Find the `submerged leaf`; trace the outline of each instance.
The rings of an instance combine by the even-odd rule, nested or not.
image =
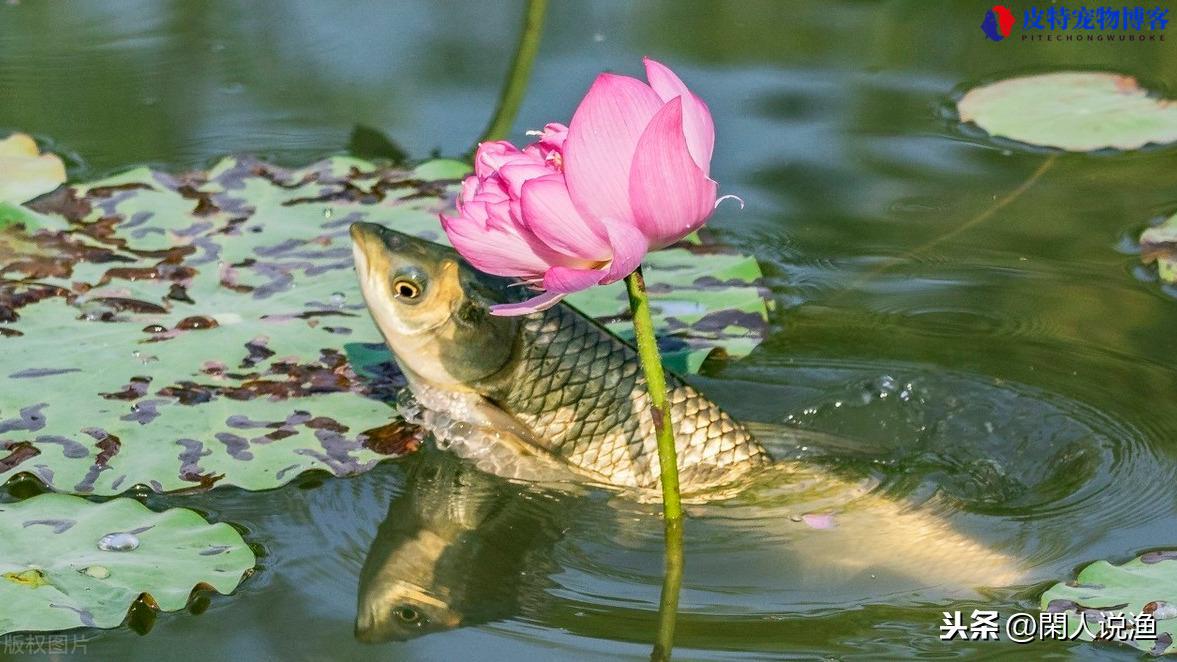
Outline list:
[[[1177,140],[1177,106],[1170,101],[1150,96],[1133,77],[1101,72],[1058,72],[1007,79],[972,89],[957,102],[961,122],[972,122],[992,135],[1043,147],[1052,147],[1074,152],[1083,152],[1109,148],[1126,150],[1137,149],[1151,143],[1166,144]]]
[[[41,154],[34,140],[26,134],[15,133],[0,141],[0,202],[5,201],[21,203],[53,190],[66,181],[65,166],[59,157],[50,153]],[[0,227],[4,227],[4,221],[0,218]]]
[[[142,596],[165,612],[184,608],[195,586],[208,586],[221,593],[230,594],[256,562],[253,553],[234,529],[225,523],[210,525],[195,512],[179,508],[156,514],[135,500],[122,498],[100,504],[67,495],[43,494],[18,503],[0,505],[0,635],[12,632],[65,630],[82,626],[108,628],[122,624],[130,606]],[[139,544],[133,549],[105,549],[100,540],[111,534],[135,537]]]
[[[403,148],[388,137],[378,129],[360,124],[354,126],[347,145],[348,151],[352,154],[364,158],[379,158],[386,159],[395,164],[404,163],[408,158],[408,154]]]
[[[67,187],[29,207],[0,206],[0,218],[35,231],[0,234],[0,480],[26,472],[58,491],[112,496],[141,483],[162,492],[233,484],[248,489],[273,489],[311,468],[346,476],[365,471],[387,456],[413,449],[419,441],[410,427],[394,425],[391,402],[403,382],[365,308],[354,273],[348,227],[355,221],[376,222],[432,240],[444,240],[436,215],[446,209],[469,165],[453,161],[432,161],[409,171],[379,168],[361,159],[337,157],[293,171],[248,159],[228,158],[207,171],[175,176],[142,167],[101,181]],[[693,369],[717,347],[736,357],[749,352],[763,335],[766,314],[755,260],[702,246],[651,255],[648,279],[665,346],[678,369]],[[572,302],[622,330],[629,328],[623,287],[578,294]]]
[[[1048,612],[1066,612],[1067,634],[1076,633],[1084,640],[1117,641],[1154,654],[1177,653],[1173,641],[1177,633],[1177,562],[1177,550],[1147,553],[1121,565],[1114,565],[1106,561],[1098,561],[1089,565],[1080,572],[1075,581],[1056,584],[1045,592],[1041,599],[1041,610]],[[1147,634],[1149,625],[1139,625],[1142,618],[1151,618],[1155,626],[1154,634]]]

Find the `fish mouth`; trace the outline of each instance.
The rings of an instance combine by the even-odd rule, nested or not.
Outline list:
[[[372,615],[370,618],[362,620],[358,619],[355,625],[354,638],[361,643],[370,644],[376,644],[388,642],[407,641],[421,636],[426,633],[419,631],[409,631],[398,627],[389,620]]]
[[[397,256],[405,253],[406,249],[410,248],[415,239],[409,236],[375,223],[365,222],[355,222],[350,225],[349,230],[352,241],[352,249],[355,266],[363,284],[374,269],[378,271],[388,266]]]
[[[349,228],[350,235],[354,244],[365,254],[369,254],[373,251],[394,249],[394,244],[402,243],[394,232],[378,224],[363,221],[352,223]]]

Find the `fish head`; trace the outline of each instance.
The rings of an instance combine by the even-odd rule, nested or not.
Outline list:
[[[512,300],[511,281],[476,272],[452,249],[371,223],[359,222],[350,226],[356,269],[364,299],[387,344],[403,369],[435,386],[453,389],[474,383],[499,371],[506,365],[514,349],[518,321],[512,318],[490,315],[490,306]]]
[[[434,595],[426,588],[404,580],[376,584],[370,587],[368,592],[362,594],[355,624],[355,638],[363,643],[379,643],[393,641],[406,641],[430,634],[452,630],[462,625],[463,615],[443,599]]]

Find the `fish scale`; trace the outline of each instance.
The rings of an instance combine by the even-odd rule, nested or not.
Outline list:
[[[581,469],[598,474],[614,485],[643,489],[655,489],[659,483],[656,440],[646,384],[635,349],[566,304],[527,317],[520,326],[514,354],[506,369],[479,385],[496,405],[513,416],[534,434],[534,441]],[[680,484],[684,492],[702,491],[730,482],[771,461],[766,451],[744,428],[703,395],[673,375],[668,375],[668,394],[678,453]]]

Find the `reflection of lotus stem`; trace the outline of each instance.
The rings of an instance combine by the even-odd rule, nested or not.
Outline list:
[[[682,517],[675,445],[664,372],[657,346],[644,278],[640,266],[625,279],[632,313],[636,344],[641,364],[646,380],[657,443],[665,518],[668,522],[678,520]]]
[[[531,70],[539,46],[548,0],[529,0],[523,28],[513,62],[494,115],[480,141],[500,140],[507,137],[526,92]]]
[[[665,534],[665,571],[660,600],[657,639],[651,655],[651,660],[657,662],[669,660],[671,656],[683,568],[683,530],[681,518],[666,521]]]
[[[875,276],[908,259],[914,258],[948,240],[984,222],[1006,206],[1012,203],[1033,186],[1051,167],[1058,157],[1058,153],[1053,153],[1043,161],[1028,179],[980,213],[950,231],[906,252],[904,256],[888,259],[866,273],[843,289],[841,293],[830,301],[836,301],[844,294],[858,290]]]

